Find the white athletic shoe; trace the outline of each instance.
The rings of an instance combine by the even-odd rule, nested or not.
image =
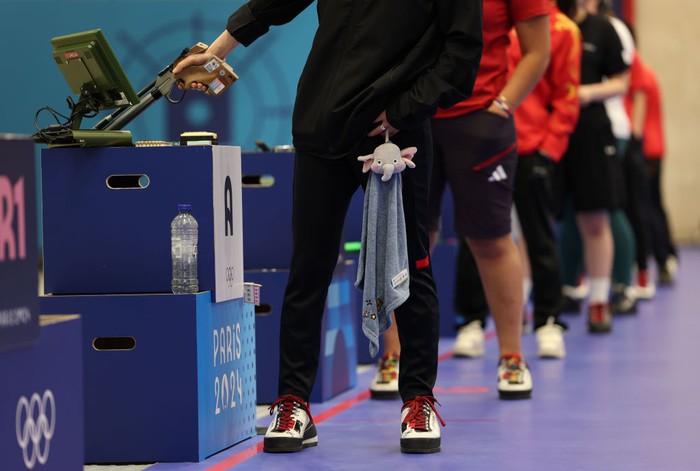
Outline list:
[[[579,282],[576,286],[564,285],[562,289],[563,294],[575,299],[583,299],[587,297],[590,293],[590,288],[588,284],[586,279],[582,277],[579,280]]]
[[[310,413],[308,404],[298,397],[291,395],[284,395],[277,399],[270,407],[270,412],[274,417],[265,434],[263,451],[270,453],[297,452],[305,448],[318,445],[317,432]]]
[[[678,266],[678,262],[676,257],[670,254],[663,265],[658,267],[658,271],[657,275],[658,277],[658,283],[661,285],[671,285],[674,283],[677,276]]]
[[[400,444],[402,453],[418,453],[423,454],[440,452],[441,437],[439,425],[445,426],[445,423],[436,410],[434,404],[437,402],[434,397],[426,396],[418,396],[411,400],[405,402],[402,407],[401,418],[401,435]]]
[[[475,320],[459,328],[453,348],[453,353],[455,356],[468,357],[483,357],[485,349],[484,346],[485,339],[484,332],[480,320]]]
[[[635,288],[637,299],[644,300],[648,300],[652,299],[655,295],[656,289],[655,284],[650,278],[647,270],[640,270],[637,275],[637,282]]]
[[[498,368],[498,390],[500,399],[525,399],[530,398],[533,386],[531,374],[527,364],[520,355],[514,354],[502,356],[499,361]]]
[[[565,345],[563,336],[564,328],[556,323],[554,317],[548,317],[546,324],[538,328],[535,332],[536,340],[538,348],[538,354],[540,358],[564,358],[566,355]]]
[[[399,363],[399,356],[395,354],[385,354],[380,360],[377,367],[374,378],[370,386],[370,393],[372,398],[379,399],[391,399],[400,397],[398,385]]]

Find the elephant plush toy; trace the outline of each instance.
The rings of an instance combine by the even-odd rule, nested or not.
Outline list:
[[[376,148],[373,154],[358,157],[358,160],[363,162],[363,173],[367,173],[370,169],[375,173],[382,175],[381,180],[385,182],[389,180],[393,174],[401,172],[407,167],[415,168],[415,163],[411,160],[417,151],[417,147],[410,147],[402,150],[394,143],[387,141]]]

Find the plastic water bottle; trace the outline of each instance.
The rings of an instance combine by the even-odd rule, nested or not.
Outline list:
[[[172,281],[172,292],[176,294],[187,293],[198,293],[197,261],[198,223],[191,213],[191,204],[178,204],[178,214],[173,220],[171,224]]]

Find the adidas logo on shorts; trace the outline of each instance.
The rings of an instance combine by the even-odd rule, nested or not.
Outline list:
[[[504,180],[508,177],[505,171],[501,165],[499,165],[493,172],[491,176],[489,177],[488,181],[491,182],[496,182]]]

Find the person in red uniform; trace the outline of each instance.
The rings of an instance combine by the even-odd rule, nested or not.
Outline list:
[[[471,97],[449,108],[441,108],[432,121],[435,159],[429,195],[431,246],[437,241],[440,228],[440,206],[445,187],[449,184],[454,200],[456,230],[464,239],[476,261],[478,273],[465,283],[460,283],[456,291],[468,300],[477,300],[482,281],[488,305],[469,305],[463,310],[454,347],[455,355],[470,356],[483,356],[483,328],[486,314],[490,310],[493,316],[499,341],[498,390],[500,398],[529,398],[532,390],[532,378],[521,348],[523,290],[523,275],[518,251],[511,236],[511,212],[517,160],[517,142],[513,114],[520,103],[536,84],[546,69],[549,58],[549,14],[551,7],[549,0],[483,0],[483,28],[484,48],[476,83]],[[510,42],[509,33],[513,26],[517,31],[524,57],[509,77],[507,48]]]
[[[662,165],[665,153],[661,93],[657,77],[653,69],[637,54],[631,68],[630,90],[626,97],[625,104],[632,123],[632,131],[636,140],[635,145],[639,145],[646,162],[646,186],[648,227],[650,231],[651,250],[657,266],[657,275],[659,284],[670,284],[674,280],[677,262],[675,245],[672,240],[662,196],[661,185]],[[654,295],[654,285],[646,271],[639,270],[637,280],[637,289],[640,297],[649,298]],[[634,30],[630,28],[634,35]]]
[[[565,356],[563,333],[567,326],[558,319],[563,301],[559,257],[552,221],[554,216],[552,211],[550,187],[550,172],[553,164],[560,161],[568,146],[569,136],[575,127],[579,114],[578,88],[580,83],[581,63],[581,34],[575,23],[557,7],[556,1],[552,1],[550,16],[551,46],[550,63],[544,75],[533,90],[522,102],[515,112],[519,159],[516,172],[514,198],[517,213],[526,245],[532,280],[534,316],[533,323],[540,357],[561,358]],[[523,57],[514,30],[509,55],[512,70]]]

